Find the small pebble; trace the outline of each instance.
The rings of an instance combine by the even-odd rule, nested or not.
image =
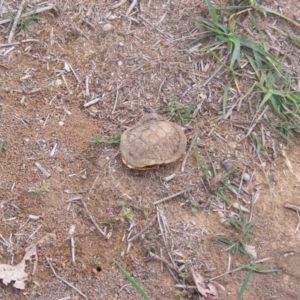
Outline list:
[[[248,173],[244,173],[242,177],[242,178],[245,182],[249,182],[250,180],[250,175]]]
[[[230,161],[227,159],[223,161],[222,162],[221,164],[223,168],[227,171],[229,171],[231,166]]]
[[[110,31],[113,29],[113,25],[109,23],[108,23],[104,25],[103,25],[102,29],[104,30],[102,31],[107,31],[105,32]]]
[[[58,122],[59,126],[64,126],[64,122],[62,121],[60,121]]]

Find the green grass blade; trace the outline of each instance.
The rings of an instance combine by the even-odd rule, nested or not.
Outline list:
[[[215,7],[213,5],[210,0],[205,0],[206,3],[209,10],[209,13],[211,18],[214,23],[217,23],[218,22],[218,18]]]
[[[213,36],[215,36],[215,34],[213,33],[208,33],[204,34],[196,39],[192,41],[187,45],[192,46],[198,43],[203,40]]]
[[[296,36],[291,33],[287,34],[289,35],[289,37],[293,44],[297,46],[298,47],[300,47],[300,38]]]
[[[209,51],[214,58],[226,69],[230,71],[234,76],[238,76],[240,75],[236,72],[230,67],[225,64],[214,52],[209,50]]]
[[[132,285],[143,297],[146,300],[151,300],[150,298],[140,285],[128,274],[116,260],[115,263],[123,275]]]
[[[245,291],[248,284],[253,271],[251,269],[250,273],[249,271],[243,282],[241,288],[239,292],[238,297],[238,298],[236,299],[241,300],[244,292]]]
[[[233,35],[230,39],[234,44],[234,49],[232,53],[231,58],[230,67],[232,68],[235,62],[236,61],[240,62],[240,51],[241,45],[239,39],[238,39],[234,36]]]
[[[297,22],[277,12],[271,9],[264,6],[253,6],[254,9],[262,13],[266,16],[266,13],[270,13],[279,17],[287,21],[300,28],[300,23]]]
[[[267,101],[271,98],[272,94],[272,93],[268,91],[264,97],[262,101],[259,106],[260,108],[265,104],[266,104]]]

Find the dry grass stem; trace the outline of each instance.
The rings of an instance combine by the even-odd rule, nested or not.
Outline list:
[[[133,9],[137,3],[137,0],[133,0],[126,13],[125,16],[128,17]]]
[[[59,276],[57,274],[54,268],[51,263],[50,259],[47,256],[46,258],[47,262],[51,269],[53,273],[56,278],[64,283],[76,291],[82,296],[86,299],[88,299],[88,297],[78,289],[75,287],[70,283],[65,280]]]
[[[243,137],[240,141],[240,142],[249,136],[257,124],[263,116],[267,110],[268,108],[268,104],[263,111],[256,120],[253,120],[253,124],[250,128],[245,136],[246,137]]]
[[[57,11],[57,8],[53,5],[48,5],[48,6],[34,10],[27,12],[22,14],[21,17],[22,18],[29,16],[33,14],[36,14],[44,12],[50,10],[55,9],[53,10]],[[11,21],[10,17],[9,19],[5,19],[0,21],[0,25],[7,24],[5,23],[10,23]]]
[[[287,203],[287,204],[284,205],[285,208],[289,208],[294,210],[300,212],[300,206],[295,205]]]
[[[214,280],[229,274],[231,274],[238,271],[243,269],[244,267],[245,266],[240,266],[242,267],[239,267],[235,269],[228,272],[226,272],[222,274],[215,277],[211,278],[208,280],[206,281],[209,282],[214,281]],[[264,262],[273,258],[269,257],[269,258],[265,258],[260,260],[254,261],[252,264],[254,265],[255,264]]]
[[[196,141],[197,143],[198,133],[196,133],[193,138],[189,148],[186,154],[182,163],[181,170],[182,174],[184,172],[186,163],[188,158],[190,154],[192,149],[195,142]]]
[[[93,99],[83,105],[83,107],[85,107],[86,108],[99,102],[102,98],[97,98]]]
[[[20,5],[16,15],[15,14],[13,25],[12,25],[10,33],[8,39],[8,43],[11,43],[18,23],[24,6],[26,1],[27,0],[22,0],[21,4]]]
[[[121,0],[121,1],[113,6],[112,5],[112,9],[114,9],[121,6],[127,2],[127,0]]]
[[[155,253],[150,252],[150,257],[159,261],[163,263],[169,268],[173,271],[176,272],[177,275],[179,272],[178,268],[177,268],[172,265],[164,258],[154,254]]]
[[[89,211],[85,202],[81,199],[80,199],[90,219],[99,232],[100,232],[105,238],[106,234],[99,226],[94,219],[94,218],[90,212]]]
[[[34,163],[35,165],[39,170],[41,172],[47,177],[45,178],[48,178],[52,175],[44,169],[41,165],[40,163],[36,162]]]
[[[155,223],[156,219],[157,216],[155,215],[152,219],[141,231],[131,238],[126,241],[131,242],[135,240],[149,228]]]
[[[156,201],[152,204],[156,205],[159,204],[163,202],[171,199],[181,195],[191,190],[192,189],[188,189],[184,190],[169,196]]]

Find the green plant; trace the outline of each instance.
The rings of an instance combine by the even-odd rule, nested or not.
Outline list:
[[[0,155],[4,153],[7,149],[7,141],[4,139],[0,139]]]
[[[251,271],[253,270],[249,271],[243,282],[239,292],[238,297],[238,298],[236,299],[241,300],[244,292],[245,291],[248,284],[253,271]]]
[[[121,215],[127,219],[128,221],[132,221],[134,217],[134,215],[131,209],[131,208],[126,206],[126,202],[124,201],[120,201],[119,204],[121,207]]]
[[[112,228],[114,224],[113,220],[109,219],[107,221],[106,219],[106,223],[105,221],[106,225],[108,225],[109,228]]]
[[[234,241],[218,236],[215,237],[218,241],[225,244],[229,246],[226,250],[226,251],[231,252],[239,252],[246,255],[250,255],[250,254],[245,248],[246,243],[248,240],[253,226],[255,222],[256,221],[251,221],[249,222],[246,218],[246,217],[241,208],[239,210],[239,218],[237,219],[230,218],[226,218],[226,222],[232,226],[237,230],[239,234],[239,238],[238,239]]]
[[[183,125],[184,124],[190,122],[194,120],[192,113],[198,104],[197,102],[192,104],[186,105],[174,100],[173,100],[169,102],[168,103],[166,108],[161,110],[160,112],[163,113],[165,113],[173,117],[179,118]]]
[[[175,289],[174,294],[176,297],[181,297],[185,296],[186,292],[185,294],[185,291],[176,290]]]
[[[16,34],[23,30],[27,27],[34,21],[39,21],[40,19],[40,18],[36,13],[37,6],[35,5],[33,13],[19,20],[16,28],[15,33]],[[11,20],[10,23],[10,25],[11,27],[15,19],[15,15],[8,9],[9,16]]]
[[[102,144],[100,143],[109,144],[119,144],[120,142],[121,137],[121,133],[117,133],[116,135],[109,139],[104,138],[100,137],[94,137],[90,139],[90,142],[93,144]]]
[[[207,45],[203,46],[199,51],[205,51],[211,54],[219,64],[231,73],[232,77],[229,81],[224,90],[222,102],[223,117],[225,117],[230,84],[233,81],[241,95],[237,79],[243,75],[243,71],[240,67],[240,61],[247,61],[248,66],[252,68],[256,76],[252,85],[239,99],[239,104],[253,94],[256,94],[257,98],[258,107],[269,105],[273,111],[281,120],[276,123],[270,123],[274,126],[281,136],[290,141],[292,130],[300,130],[300,95],[299,91],[291,89],[291,72],[282,67],[284,58],[277,55],[272,55],[260,29],[259,23],[255,16],[256,12],[262,13],[265,17],[269,12],[289,22],[298,27],[300,27],[299,23],[288,18],[264,6],[260,5],[260,1],[249,0],[241,1],[237,4],[233,0],[231,6],[223,7],[216,9],[210,0],[205,0],[209,11],[210,18],[198,18],[195,22],[208,30],[190,43],[190,45],[194,45],[205,40],[209,41]],[[238,27],[237,18],[240,14],[247,14],[258,33],[260,38],[260,42],[253,41]],[[219,57],[218,50],[226,46],[228,54],[224,60]],[[288,34],[291,41],[298,46],[300,39],[292,34]],[[226,17],[228,21],[225,22]]]
[[[296,36],[291,33],[289,33],[289,37],[292,42],[295,46],[300,47],[300,38]]]
[[[123,269],[121,265],[116,261],[115,262],[115,263],[123,275],[131,284],[143,297],[146,300],[151,300],[147,293],[145,291],[130,275],[125,269]]]
[[[41,198],[44,198],[46,194],[49,190],[50,185],[45,181],[43,179],[42,185],[41,183],[41,187],[33,188],[32,188],[28,191],[36,194]]]

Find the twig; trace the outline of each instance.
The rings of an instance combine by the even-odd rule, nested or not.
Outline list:
[[[23,18],[27,16],[29,16],[33,14],[36,14],[46,11],[53,9],[56,11],[56,7],[54,5],[51,5],[31,11],[24,13],[21,15],[21,18]],[[0,25],[7,24],[5,23],[10,23],[11,21],[10,17],[9,19],[5,19],[0,21]]]
[[[159,33],[162,35],[168,40],[172,42],[172,38],[168,35],[160,30],[154,25],[149,21],[141,15],[138,16],[142,19],[148,24],[152,27]]]
[[[83,107],[85,107],[85,108],[90,106],[96,103],[101,100],[102,100],[115,92],[119,89],[129,84],[130,82],[131,84],[131,81],[127,83],[118,87],[114,90],[106,94],[105,94],[100,98],[96,98],[84,104]]]
[[[240,141],[240,142],[250,135],[250,134],[254,128],[257,124],[258,122],[263,116],[268,108],[268,104],[263,111],[256,120],[255,123],[253,120],[253,124],[250,128],[245,136],[246,137],[243,137]]]
[[[99,232],[105,237],[105,233],[99,226],[96,222],[93,217],[89,211],[85,202],[81,199],[80,199],[90,219]]]
[[[85,95],[86,97],[90,97],[89,86],[89,77],[90,76],[86,75],[85,82],[86,87],[85,91]]]
[[[158,94],[157,99],[159,99],[160,94],[165,81],[166,81],[167,77],[165,77],[161,83],[158,90]]]
[[[75,243],[74,239],[75,229],[75,225],[71,225],[69,232],[70,237],[71,249],[72,263],[75,264]]]
[[[112,5],[112,9],[114,9],[120,6],[121,6],[127,2],[127,0],[121,0],[120,2],[113,6]]]
[[[141,231],[131,238],[126,241],[131,242],[135,240],[143,233],[154,224],[157,216],[155,215],[152,219]]]
[[[164,217],[160,212],[158,209],[157,216],[158,223],[160,230],[161,234],[164,244],[165,248],[170,259],[174,267],[176,268],[176,265],[170,252],[168,249],[167,244],[167,237],[166,232],[168,228],[168,225]],[[161,222],[161,220],[164,226],[164,230]],[[170,230],[168,231],[172,234]],[[167,266],[168,268],[168,265]]]
[[[300,226],[300,214],[297,210],[298,221],[299,219],[298,224],[295,230],[295,232],[296,234]]]
[[[8,43],[11,43],[18,23],[24,6],[26,1],[27,0],[22,0],[22,1],[15,17],[14,16],[14,20],[8,39]]]
[[[1,0],[0,3],[0,15],[2,18],[2,9],[4,1],[5,0]]]
[[[128,17],[131,12],[136,4],[137,4],[137,0],[133,0],[126,13],[125,16]]]
[[[261,192],[257,191],[254,196],[253,196],[251,200],[251,204],[250,213],[249,222],[251,222],[253,216],[254,206],[254,205],[258,199],[258,198],[260,194],[260,193]]]
[[[155,253],[150,252],[150,257],[159,261],[163,263],[169,268],[178,274],[179,270],[172,265],[164,258],[154,254]]]
[[[183,162],[182,161],[181,171],[183,174],[187,160],[191,152],[193,146],[198,137],[198,133],[196,133],[193,138],[189,148],[186,155],[185,156]]]
[[[235,272],[245,268],[245,266],[240,266],[242,267],[239,267],[235,269],[228,272],[228,271],[222,274],[215,277],[211,278],[208,280],[206,281],[210,282],[216,279],[224,276],[228,274],[231,274]],[[253,262],[249,265],[252,265],[266,261],[271,259],[271,257],[267,258],[266,258],[256,261]]]
[[[116,113],[115,112],[116,107],[117,105],[119,93],[119,90],[122,86],[122,82],[120,86],[117,86],[116,93],[116,95],[114,105],[112,110],[112,114]]]
[[[68,62],[68,65],[71,71],[78,82],[80,83],[80,79],[79,78],[70,64]]]
[[[98,102],[102,99],[104,98],[96,98],[94,99],[93,99],[90,101],[84,104],[83,107],[86,108]]]
[[[42,226],[43,225],[39,225],[39,227],[28,237],[27,241],[28,241],[33,238],[33,237]]]
[[[87,299],[89,298],[78,289],[68,282],[59,276],[57,274],[51,263],[49,258],[46,257],[47,262],[49,265],[55,277],[67,285],[72,288],[76,291],[86,299]]]
[[[284,205],[285,208],[289,208],[294,210],[300,212],[300,206],[298,206],[291,204],[288,203]]]
[[[61,75],[62,78],[64,82],[69,94],[72,95],[73,94],[71,90],[69,88],[68,84],[64,75]]]
[[[169,200],[185,193],[186,192],[190,191],[192,189],[187,189],[185,190],[184,190],[169,196],[161,199],[154,202],[153,204],[156,205],[162,202]]]
[[[203,85],[204,88],[214,77],[215,77],[218,72],[222,69],[223,65],[221,64],[217,70],[211,75]],[[224,62],[225,64],[229,56],[229,54],[228,54],[225,59]]]
[[[36,162],[34,163],[35,165],[39,170],[40,171],[48,178],[52,175],[44,169],[41,165],[40,163]]]

